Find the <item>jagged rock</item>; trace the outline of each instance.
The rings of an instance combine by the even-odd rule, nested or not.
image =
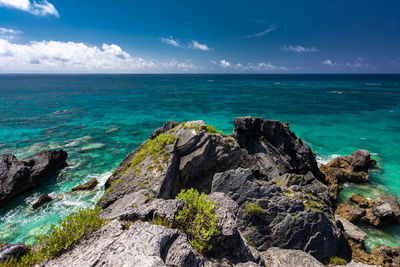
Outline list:
[[[283,249],[273,247],[261,253],[261,256],[266,266],[271,267],[297,267],[301,266],[314,267],[324,267],[324,265],[322,264],[313,257],[307,253],[303,251],[299,250]]]
[[[76,248],[45,264],[47,266],[151,266],[157,267],[162,266],[198,266],[202,265],[203,261],[202,257],[194,250],[188,242],[186,235],[180,231],[146,223],[139,223],[131,225],[129,229],[125,229],[118,221],[114,220],[107,223],[100,229],[90,235],[88,239],[78,244]]]
[[[149,138],[149,139],[153,139],[157,136],[162,133],[164,133],[172,129],[179,124],[178,122],[174,121],[171,120],[171,121],[166,122],[162,127],[158,128],[152,132],[152,133]]]
[[[4,246],[0,247],[0,263],[14,257],[14,258],[18,258],[24,255],[28,248],[24,243],[18,243],[16,244],[8,244]]]
[[[346,234],[347,238],[353,240],[353,241],[362,245],[362,247],[364,247],[364,243],[368,236],[368,235],[359,228],[353,224],[349,221],[345,219],[338,215],[336,215],[335,218],[341,222],[345,231],[345,236]]]
[[[32,205],[32,208],[35,209],[39,207],[40,206],[45,203],[50,202],[53,200],[48,194],[45,194],[41,195],[37,201]]]
[[[343,218],[351,222],[356,223],[360,221],[366,214],[366,213],[365,209],[355,206],[351,206],[347,204],[342,203],[338,205],[335,211],[335,214],[337,214],[341,216]]]
[[[372,206],[373,202],[373,201],[370,200],[361,195],[356,193],[352,193],[349,198],[349,200],[356,204],[362,208],[370,208]]]
[[[20,161],[17,160],[16,157],[10,154],[6,154],[0,155],[0,207],[3,207],[15,197],[27,192],[33,188],[38,186],[60,169],[66,167],[67,152],[60,150],[58,151],[43,151],[36,154],[33,158]]]
[[[352,156],[340,157],[334,159],[326,165],[321,165],[320,170],[323,175],[316,177],[325,183],[332,186],[333,190],[332,191],[334,197],[337,198],[337,194],[339,190],[338,185],[345,182],[360,183],[368,182],[369,179],[368,170],[372,167],[376,165],[376,160],[370,158],[370,153],[365,150],[357,150],[352,153]]]
[[[227,171],[223,173],[217,173],[214,177],[212,188],[212,192],[223,192],[234,200],[239,206],[241,211],[239,214],[239,229],[247,240],[253,246],[261,252],[271,247],[298,249],[308,252],[320,261],[325,262],[333,255],[350,260],[351,256],[350,248],[342,231],[337,225],[334,226],[325,213],[323,209],[325,204],[316,202],[315,199],[301,193],[290,192],[282,192],[282,189],[271,182],[262,181],[255,178],[251,170],[238,168],[238,169]],[[249,202],[256,203],[261,209],[260,213],[255,215],[246,213],[246,206]],[[330,242],[324,242],[325,238],[330,240]]]
[[[400,247],[394,247],[384,246],[382,247],[372,248],[371,255],[374,260],[373,264],[385,266],[390,266],[394,267],[396,266],[400,266]]]
[[[98,184],[99,183],[97,179],[95,178],[93,178],[93,179],[81,185],[76,186],[72,188],[71,192],[77,191],[90,190],[96,187]]]

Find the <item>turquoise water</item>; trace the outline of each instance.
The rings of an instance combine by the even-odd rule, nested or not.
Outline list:
[[[317,154],[319,162],[326,162],[339,155],[347,155],[359,148],[368,149],[381,167],[371,173],[370,185],[346,185],[341,195],[342,200],[354,190],[372,197],[389,193],[400,197],[400,148],[399,143],[400,123],[400,76],[320,75],[83,75],[0,75],[0,153],[13,153],[19,158],[28,157],[43,149],[65,149],[69,154],[69,166],[39,189],[18,198],[15,202],[0,210],[0,241],[15,242],[33,242],[35,234],[47,232],[51,224],[82,207],[92,206],[102,194],[103,186],[110,173],[128,153],[144,141],[152,131],[168,120],[184,121],[201,119],[228,133],[232,131],[232,122],[236,116],[250,115],[290,122],[291,129],[308,143]],[[400,246],[400,227],[394,226],[380,231],[370,228],[365,229],[370,235],[366,245],[372,247],[386,244]],[[100,188],[91,192],[82,193],[67,193],[74,186],[89,180],[96,176],[100,181]],[[58,199],[34,211],[28,206],[43,193],[48,193]]]

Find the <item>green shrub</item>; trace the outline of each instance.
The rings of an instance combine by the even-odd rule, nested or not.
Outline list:
[[[344,259],[339,257],[334,256],[336,257],[331,257],[329,261],[329,264],[334,265],[346,265],[347,263],[348,262]]]
[[[196,190],[192,188],[187,191],[183,190],[178,194],[177,199],[183,199],[185,204],[184,207],[175,218],[178,228],[187,233],[191,245],[198,251],[206,251],[211,249],[213,247],[209,243],[212,236],[219,234],[217,227],[218,219],[216,213],[217,204],[210,200],[208,200],[207,194],[201,193],[201,194]]]
[[[245,205],[244,212],[250,215],[251,216],[255,216],[261,214],[263,209],[261,207],[258,203],[257,201],[249,202],[248,200]]]
[[[48,234],[37,236],[37,245],[33,248],[30,247],[27,253],[19,259],[12,258],[5,262],[0,264],[0,266],[28,266],[40,263],[46,260],[51,259],[59,255],[63,252],[73,247],[81,240],[87,237],[92,232],[103,226],[106,220],[99,218],[100,207],[97,207],[93,209],[79,209],[77,213],[70,215],[62,220],[60,218],[58,226],[51,225],[51,230]]]
[[[1,242],[0,243],[0,248],[6,245],[7,245],[7,243]]]

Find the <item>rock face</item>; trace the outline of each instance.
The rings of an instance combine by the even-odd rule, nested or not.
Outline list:
[[[15,156],[8,154],[0,155],[0,207],[3,207],[15,197],[28,191],[42,183],[60,169],[66,166],[67,153],[61,150],[59,151],[41,151],[32,158],[18,161]]]
[[[54,260],[47,262],[44,266],[152,266],[156,267],[163,266],[201,266],[203,262],[202,258],[191,246],[188,242],[185,234],[180,231],[146,223],[140,223],[134,224],[126,230],[120,222],[113,220],[102,227],[99,231],[95,232],[86,240],[77,245],[73,250],[66,253]]]
[[[93,178],[93,179],[81,185],[80,185],[73,187],[71,191],[73,192],[76,191],[82,191],[94,189],[98,184],[99,183],[97,179],[95,178]]]
[[[352,153],[352,156],[340,157],[334,159],[326,165],[321,165],[320,170],[323,175],[317,177],[326,184],[330,186],[331,192],[336,199],[338,193],[341,188],[340,184],[345,182],[360,183],[368,182],[369,179],[368,170],[372,167],[376,165],[376,160],[370,158],[370,153],[365,150],[357,150]]]
[[[11,244],[0,247],[0,263],[14,257],[15,258],[17,258],[23,255],[27,251],[28,247],[23,243],[18,243],[16,244]]]
[[[157,217],[167,218],[171,222],[183,203],[173,199],[183,189],[194,188],[209,195],[218,205],[219,227],[221,234],[214,238],[213,251],[208,252],[210,257],[228,258],[237,264],[249,262],[260,263],[259,253],[273,247],[302,250],[310,254],[322,263],[326,263],[333,255],[350,261],[351,253],[342,224],[336,222],[332,208],[334,203],[327,186],[316,178],[322,175],[318,169],[314,154],[307,144],[291,132],[288,125],[260,118],[242,117],[234,121],[235,128],[231,136],[224,136],[202,121],[197,121],[182,123],[170,122],[153,132],[150,139],[126,157],[106,183],[106,192],[97,204],[103,208],[102,216],[106,218],[131,221],[148,220]],[[259,212],[253,213],[248,209],[249,205],[259,206]]]
[[[44,194],[42,195],[41,195],[39,199],[32,205],[32,208],[35,209],[42,205],[43,204],[49,202],[53,200],[48,194]]]

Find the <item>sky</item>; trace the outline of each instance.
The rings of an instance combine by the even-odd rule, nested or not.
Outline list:
[[[396,0],[253,0],[205,0],[201,1],[167,0],[126,1],[116,0],[0,0],[0,73],[400,73],[400,1]]]

